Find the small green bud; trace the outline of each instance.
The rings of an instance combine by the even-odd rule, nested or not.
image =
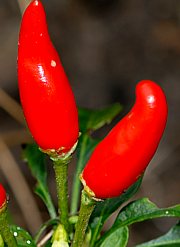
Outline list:
[[[59,224],[53,235],[52,240],[52,247],[69,247],[68,240],[68,236],[63,225]]]

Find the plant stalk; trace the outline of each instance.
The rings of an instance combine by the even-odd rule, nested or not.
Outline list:
[[[70,230],[70,226],[68,216],[69,216],[68,213],[68,182],[67,178],[68,172],[68,165],[70,161],[70,160],[69,156],[67,159],[55,159],[54,162],[54,168],[56,179],[56,183],[58,199],[58,211],[60,219],[61,224],[63,225],[67,233],[68,231],[68,234]]]
[[[9,225],[7,218],[7,209],[6,205],[4,206],[2,206],[4,207],[0,209],[0,232],[4,241],[7,245],[9,247],[18,247],[17,243],[13,235],[10,230]]]
[[[70,211],[71,215],[73,215],[77,213],[80,196],[80,189],[81,183],[79,179],[79,176],[83,169],[83,167],[85,164],[83,162],[83,158],[86,151],[88,139],[88,135],[86,134],[82,134],[82,136],[80,138],[79,143],[81,147],[79,157],[77,164],[77,169],[76,169],[73,181],[72,190],[71,207]]]
[[[79,214],[78,221],[76,225],[76,229],[73,242],[72,245],[72,247],[82,247],[86,232],[89,220],[90,217],[96,204],[96,201],[92,198],[83,190],[82,193],[81,200],[81,204]]]

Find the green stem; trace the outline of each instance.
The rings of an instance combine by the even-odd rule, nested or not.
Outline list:
[[[89,219],[92,213],[96,203],[95,200],[88,196],[86,192],[83,189],[81,199],[81,203],[78,220],[76,227],[76,229],[73,242],[72,245],[72,247],[82,247],[85,236],[86,230],[88,225]]]
[[[6,205],[1,209],[0,210],[0,232],[4,241],[7,245],[9,247],[18,247],[18,246],[14,237],[10,230],[9,225],[7,218],[7,209]]]
[[[68,171],[68,165],[70,161],[70,157],[63,159],[54,159],[54,169],[56,178],[56,182],[58,199],[58,210],[61,224],[63,225],[67,233],[68,232],[70,231],[70,226],[68,218],[68,183],[67,179]]]
[[[71,210],[70,211],[72,215],[76,214],[77,213],[79,200],[80,194],[80,189],[81,183],[79,179],[79,176],[82,171],[83,167],[84,167],[84,163],[83,161],[84,155],[86,151],[87,146],[88,136],[87,134],[82,134],[81,141],[80,140],[81,146],[80,153],[76,168],[76,169],[73,181],[72,190],[71,206]]]

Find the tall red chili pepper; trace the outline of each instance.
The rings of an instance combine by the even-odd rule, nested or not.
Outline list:
[[[18,76],[20,97],[25,117],[29,128],[35,140],[40,147],[45,150],[53,149],[57,151],[61,151],[65,152],[69,151],[76,142],[78,137],[78,114],[73,94],[59,57],[49,37],[44,8],[39,0],[33,0],[27,8],[23,16],[19,37],[18,56]]]
[[[0,184],[0,210],[6,203],[6,199],[7,201],[6,196],[6,192],[3,186]]]
[[[131,110],[111,131],[99,144],[95,149],[86,166],[82,174],[82,181],[85,187],[85,190],[89,191],[97,198],[109,198],[118,196],[138,179],[145,169],[156,151],[165,127],[167,118],[167,105],[165,96],[161,88],[152,81],[145,80],[138,83],[136,90],[136,102]]]

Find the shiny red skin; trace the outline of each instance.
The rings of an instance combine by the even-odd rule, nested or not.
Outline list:
[[[143,173],[154,154],[158,146],[166,124],[167,118],[167,111],[168,113],[166,98],[161,88],[153,82],[148,80],[145,80],[138,83],[136,89],[136,100],[134,105],[130,112],[124,117],[96,147],[85,168],[82,174],[82,178],[86,184],[95,195],[96,198],[109,198],[118,196],[122,193],[137,180],[139,176]]]
[[[6,192],[3,186],[0,184],[0,210],[6,203]]]
[[[79,135],[78,118],[78,113],[73,93],[63,68],[59,57],[49,37],[44,8],[39,0],[35,0],[30,3],[23,16],[20,31],[18,49],[18,76],[20,97],[26,121],[33,137],[39,146],[44,150],[51,149],[59,150],[63,147],[64,148],[63,152],[70,150],[77,140]]]

